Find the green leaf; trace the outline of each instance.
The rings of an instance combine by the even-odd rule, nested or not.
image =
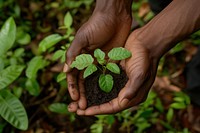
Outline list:
[[[85,69],[83,77],[86,78],[87,77],[96,71],[97,71],[97,67],[93,64],[90,65]]]
[[[110,52],[109,50],[108,57],[112,60],[121,60],[131,57],[131,52],[124,48],[120,47],[116,48],[113,48]]]
[[[57,82],[59,82],[65,79],[66,79],[66,73],[62,72],[57,76]]]
[[[167,122],[170,123],[172,121],[174,113],[174,110],[171,108],[169,108],[169,109],[166,116]]]
[[[1,90],[0,93],[0,113],[1,117],[2,117],[8,122],[15,127],[21,130],[26,130],[28,127],[28,120],[26,112],[22,104],[18,99],[18,98],[8,91],[6,90]]]
[[[1,56],[9,50],[13,45],[15,41],[16,35],[16,25],[14,20],[11,16],[10,18],[6,20],[6,21],[2,27],[0,33],[0,56]]]
[[[113,86],[113,77],[109,74],[103,75],[105,74],[101,74],[99,78],[99,85],[102,90],[103,91],[107,93],[111,91]]]
[[[88,54],[82,54],[78,56],[77,56],[75,60],[75,61],[72,62],[71,67],[71,68],[75,68],[74,67],[78,69],[78,70],[82,70],[93,63],[94,60],[92,56]]]
[[[31,79],[36,79],[38,70],[42,69],[43,68],[44,68],[46,62],[45,61],[42,56],[35,56],[35,57],[31,59],[31,60],[28,64],[26,71],[26,76]]]
[[[24,68],[24,66],[23,66],[13,65],[15,66],[10,66],[0,72],[0,90],[8,86],[9,85],[15,80],[19,77],[22,72]]]
[[[26,89],[30,94],[34,96],[38,96],[39,95],[41,91],[40,92],[40,87],[36,79],[27,79],[26,84],[25,82],[26,88]]]
[[[70,13],[71,12],[67,12],[64,18],[64,24],[66,28],[70,28],[73,22],[73,19]]]
[[[183,103],[173,103],[169,106],[175,109],[185,109],[186,107],[187,106]]]
[[[65,50],[57,50],[54,54],[52,58],[53,61],[55,61],[62,57],[63,55],[64,53],[65,55]]]
[[[52,104],[47,108],[51,111],[51,112],[63,114],[67,114],[68,112],[67,105],[64,103],[54,103]]]
[[[52,47],[63,39],[63,37],[58,34],[53,34],[51,35],[50,35],[44,38],[39,44],[39,50],[40,54],[41,52],[45,52],[50,48]]]
[[[16,41],[18,43],[22,45],[26,45],[26,44],[30,43],[31,39],[31,36],[29,34],[24,31],[22,27],[18,27],[20,28],[17,28]]]
[[[105,54],[102,50],[98,49],[97,48],[94,52],[94,58],[95,56],[99,64],[101,64],[101,65],[105,63],[105,59],[103,58],[105,58]]]
[[[113,63],[108,63],[106,66],[107,69],[114,73],[119,74],[120,74],[120,69],[117,64]]]

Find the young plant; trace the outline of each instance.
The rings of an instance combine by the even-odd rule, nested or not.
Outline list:
[[[94,52],[94,56],[100,66],[93,64],[94,60],[94,58],[89,54],[82,54],[76,57],[75,61],[72,62],[71,67],[72,68],[78,68],[76,69],[81,70],[85,69],[83,76],[85,78],[92,74],[93,73],[98,70],[98,67],[102,72],[102,74],[100,75],[98,83],[99,83],[99,87],[102,88],[100,89],[107,93],[111,91],[113,87],[113,83],[114,83],[112,75],[108,74],[107,75],[107,70],[108,70],[116,74],[120,74],[120,69],[117,64],[112,61],[119,61],[131,57],[131,52],[124,48],[120,47],[116,48],[113,48],[110,52],[109,50],[108,56],[109,58],[107,62],[105,59],[105,54],[102,50],[98,49],[97,48]]]

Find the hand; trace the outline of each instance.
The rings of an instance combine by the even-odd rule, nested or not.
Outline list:
[[[141,42],[137,40],[135,36],[137,36],[133,32],[129,37],[125,45],[125,48],[132,52],[132,57],[126,60],[124,65],[121,63],[126,72],[129,79],[125,86],[120,92],[117,98],[114,99],[107,103],[102,104],[98,106],[94,106],[84,109],[86,110],[79,109],[77,110],[77,114],[82,115],[88,115],[107,114],[111,114],[116,113],[125,109],[129,108],[142,102],[146,99],[148,92],[152,85],[154,81],[156,73],[157,68],[158,58],[155,58],[151,56],[151,52],[144,46],[148,44],[141,44]],[[82,92],[84,92],[84,87],[81,87]]]
[[[108,51],[114,47],[124,46],[124,44],[129,34],[131,26],[131,15],[124,12],[122,12],[118,14],[110,12],[106,13],[95,11],[88,21],[79,29],[69,49],[68,49],[66,57],[67,57],[67,65],[65,65],[65,69],[67,69],[67,75],[68,89],[72,100],[76,101],[69,105],[69,111],[73,112],[77,110],[78,107],[77,102],[78,99],[82,103],[78,103],[80,105],[79,108],[84,109],[86,106],[86,101],[83,94],[79,91],[77,83],[79,83],[77,81],[81,79],[81,77],[78,71],[74,69],[70,71],[70,65],[77,55],[78,55],[83,52],[86,53],[93,53],[93,50],[97,48],[101,48],[104,52]],[[78,76],[79,74],[79,78],[77,78]]]

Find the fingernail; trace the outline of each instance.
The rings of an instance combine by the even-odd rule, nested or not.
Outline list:
[[[63,68],[63,72],[68,72],[70,69],[70,67],[65,63]]]

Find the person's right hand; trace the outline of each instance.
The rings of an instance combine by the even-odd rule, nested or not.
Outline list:
[[[104,52],[108,52],[110,50],[114,47],[117,47],[124,46],[126,40],[129,34],[131,26],[131,15],[126,12],[115,13],[109,12],[102,12],[94,11],[93,14],[87,22],[78,30],[72,43],[67,52],[66,57],[67,58],[66,62],[67,64],[64,69],[67,69],[67,74],[68,90],[72,99],[72,100],[76,101],[71,103],[70,106],[69,111],[73,112],[77,110],[78,106],[77,101],[82,101],[82,102],[79,107],[83,110],[86,106],[86,101],[84,100],[80,100],[80,98],[84,97],[78,89],[77,81],[79,80],[78,76],[81,78],[78,71],[74,69],[72,71],[70,68],[71,63],[74,61],[75,57],[82,53],[93,53],[93,51],[97,48],[101,48]]]

